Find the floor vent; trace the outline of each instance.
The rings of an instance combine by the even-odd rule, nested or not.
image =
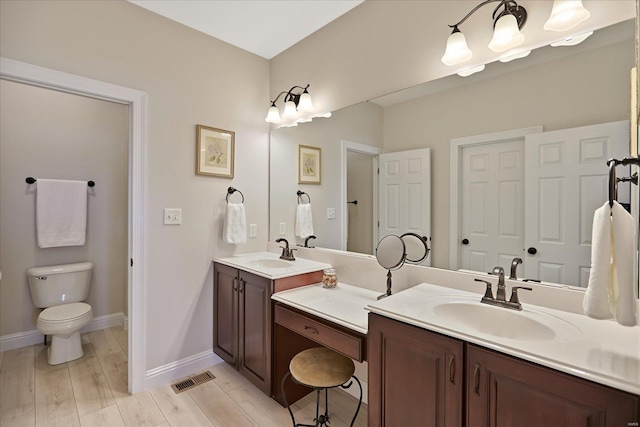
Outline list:
[[[176,394],[183,392],[213,379],[215,379],[215,376],[211,372],[207,371],[206,372],[188,377],[187,379],[183,380],[171,385],[172,388]]]

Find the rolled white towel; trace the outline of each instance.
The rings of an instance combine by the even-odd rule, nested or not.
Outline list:
[[[633,267],[634,242],[636,238],[636,225],[632,216],[620,205],[615,200],[611,211],[612,215],[613,257],[612,262],[613,280],[609,297],[609,303],[611,311],[618,322],[625,326],[633,326],[637,324],[635,305],[636,298],[634,290]]]
[[[587,316],[598,319],[607,319],[612,317],[611,310],[609,304],[609,284],[611,281],[612,235],[611,230],[611,209],[608,202],[594,212],[591,247],[591,265],[587,289],[583,301],[583,306],[584,312]]]
[[[247,239],[245,211],[243,203],[227,203],[223,231],[223,238],[225,242],[234,244],[245,243]]]

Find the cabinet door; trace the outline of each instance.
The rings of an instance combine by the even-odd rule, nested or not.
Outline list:
[[[271,314],[271,281],[263,277],[240,271],[239,292],[239,357],[238,368],[241,373],[269,395],[270,392],[271,364],[271,333],[272,329]]]
[[[238,304],[238,270],[224,265],[214,264],[214,285],[213,289],[214,293],[213,298],[214,315],[213,328],[213,351],[228,363],[235,365],[237,360],[238,350],[238,314],[237,310]]]
[[[467,355],[467,426],[498,427],[516,426],[521,427],[546,427],[550,426],[577,427],[609,427],[635,425],[639,419],[639,397],[527,362],[478,347],[469,344]]]
[[[390,427],[407,426],[461,426],[463,406],[463,342],[374,314],[369,314],[368,354],[369,391],[368,414],[368,423],[369,427],[386,426]]]

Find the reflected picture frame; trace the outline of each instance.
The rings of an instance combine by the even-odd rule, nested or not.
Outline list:
[[[298,145],[298,184],[313,184],[317,185],[321,184],[321,148],[303,145]]]
[[[234,164],[235,132],[217,128],[201,125],[196,125],[196,174],[201,175],[217,177],[230,178],[234,178]]]

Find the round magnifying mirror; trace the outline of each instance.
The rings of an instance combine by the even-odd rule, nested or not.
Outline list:
[[[387,235],[380,240],[376,249],[376,256],[377,260],[382,267],[388,270],[395,270],[399,268],[403,265],[406,258],[406,247],[403,239],[395,235]]]
[[[428,257],[430,250],[428,246],[428,238],[425,236],[421,236],[415,233],[410,232],[402,235],[401,238],[404,242],[406,247],[406,262],[414,264],[418,264],[425,260]]]

